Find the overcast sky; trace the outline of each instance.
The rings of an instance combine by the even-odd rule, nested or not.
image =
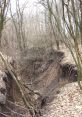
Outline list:
[[[38,9],[38,11],[42,9],[41,8],[38,4],[37,6],[37,1],[39,0],[19,0],[21,8],[22,6],[25,2],[26,1],[27,1],[27,5],[26,12],[32,12],[30,13],[35,14]],[[12,11],[15,12],[16,3],[15,0],[11,0],[12,7]]]

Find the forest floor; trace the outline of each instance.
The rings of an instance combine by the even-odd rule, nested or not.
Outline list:
[[[31,83],[32,84],[28,87],[35,91],[40,93],[42,95],[42,99],[40,98],[36,98],[39,108],[41,112],[41,116],[44,117],[82,117],[81,108],[82,110],[82,101],[81,97],[82,95],[82,91],[80,90],[78,85],[77,82],[73,82],[72,77],[74,78],[72,71],[71,74],[72,76],[70,80],[69,79],[69,75],[70,73],[68,67],[72,66],[71,68],[75,70],[75,64],[70,52],[69,51],[69,50],[64,47],[61,47],[61,51],[52,50],[50,49],[46,51],[46,54],[42,49],[42,53],[39,52],[41,51],[35,51],[35,53],[33,48],[33,50],[29,50],[25,55],[27,55],[28,56],[23,57],[24,61],[25,62],[21,61],[22,62],[20,67],[23,68],[23,67],[25,68],[21,71],[22,73],[23,78],[19,79],[24,82],[25,82],[25,84]],[[14,94],[15,98],[18,102],[16,104],[9,102],[11,108],[12,105],[13,109],[15,109],[12,117],[16,116],[17,117],[30,117],[27,112],[25,112],[26,114],[23,112],[27,110],[21,107],[23,107],[20,99],[20,93],[19,95],[17,91],[16,93],[16,88],[13,90],[15,90]],[[63,76],[66,78],[63,78],[62,74],[62,70],[61,66],[62,66],[65,65],[64,71],[66,76]],[[28,99],[28,95],[26,92],[25,94],[27,97]],[[21,103],[20,108],[17,106]],[[38,54],[38,58],[37,56]],[[18,112],[18,116],[17,114]],[[19,101],[19,104],[18,103]],[[17,109],[19,110],[16,110]]]
[[[51,95],[53,95],[53,97],[54,97],[52,101],[46,104],[46,106],[44,106],[44,115],[41,117],[82,117],[82,97],[81,99],[82,95],[82,91],[79,87],[77,82],[72,82],[71,84],[65,77],[65,80],[60,80],[60,81],[56,89],[57,89],[55,94],[54,92],[55,90],[53,91]],[[62,48],[62,52],[66,53],[65,54],[65,57],[62,59],[61,64],[66,64],[66,63],[70,64],[74,64],[75,65],[74,61],[71,54],[68,49]]]
[[[77,83],[70,83],[68,84],[67,84],[64,86],[59,90],[59,94],[56,94],[54,100],[50,103],[45,106],[45,115],[44,113],[43,117],[82,117],[82,89],[81,91]]]

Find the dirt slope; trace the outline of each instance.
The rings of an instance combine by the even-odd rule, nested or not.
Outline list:
[[[23,81],[26,84],[30,83],[29,88],[34,89],[32,90],[37,91],[42,95],[41,97],[37,97],[33,102],[35,101],[35,104],[37,104],[39,109],[41,110],[41,114],[45,116],[48,116],[48,115],[46,113],[48,112],[44,109],[49,110],[54,110],[54,106],[52,106],[53,102],[54,102],[57,95],[60,91],[58,90],[63,86],[69,82],[70,82],[69,78],[67,78],[67,76],[69,77],[69,73],[73,73],[76,71],[74,71],[75,66],[73,67],[69,60],[72,60],[70,59],[69,59],[65,56],[64,58],[64,53],[60,51],[52,50],[54,49],[50,49],[44,52],[40,53],[39,53],[35,50],[36,51],[32,50],[32,54],[30,49],[27,54],[24,55],[28,55],[28,57],[24,56],[21,62],[20,67],[21,68],[22,68],[20,72],[22,76],[23,77],[19,80]],[[15,85],[15,90],[14,95],[15,93],[15,99],[18,104],[18,101],[20,105],[21,101],[19,101],[20,97],[20,96],[16,91],[16,87]],[[28,97],[30,93],[26,91],[25,90],[25,94],[28,100]],[[19,109],[15,111],[17,112],[21,114],[22,111],[21,107],[20,109]],[[64,71],[65,79],[63,78],[62,74]],[[51,111],[50,111],[51,115],[50,114],[49,117],[51,117],[52,114]],[[70,67],[72,72],[69,72],[70,68],[69,70]],[[71,65],[67,65],[68,62]],[[17,117],[20,117],[18,114]],[[25,114],[26,112],[23,111]],[[8,106],[11,107],[11,106],[12,105]],[[27,117],[27,115],[24,116]],[[73,74],[72,76],[74,77]],[[31,97],[30,99],[32,99]],[[8,104],[10,104],[9,102]],[[16,106],[15,104],[14,106]],[[21,112],[19,112],[20,110]],[[72,83],[72,80],[71,81]],[[13,108],[13,105],[12,106]]]

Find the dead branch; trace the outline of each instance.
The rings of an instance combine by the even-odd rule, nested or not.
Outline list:
[[[12,66],[8,64],[5,60],[1,52],[0,51],[0,56],[5,66],[11,75],[17,86],[21,94],[23,101],[25,105],[29,110],[31,115],[33,116],[31,117],[35,117],[37,115],[35,114],[36,110],[34,108],[34,106],[33,108],[27,100],[24,93],[23,92],[22,87],[21,89],[21,85],[17,79],[16,75],[15,75],[10,66]]]

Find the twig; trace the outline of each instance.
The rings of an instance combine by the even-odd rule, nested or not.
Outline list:
[[[20,84],[18,80],[17,81],[17,77],[16,77],[11,69],[10,65],[8,64],[7,63],[4,58],[1,52],[0,51],[0,56],[4,64],[11,75],[13,79],[18,87],[22,97],[23,101],[25,105],[29,110],[31,115],[33,116],[31,117],[35,116],[35,112],[34,108],[30,105],[25,96],[22,89]]]

